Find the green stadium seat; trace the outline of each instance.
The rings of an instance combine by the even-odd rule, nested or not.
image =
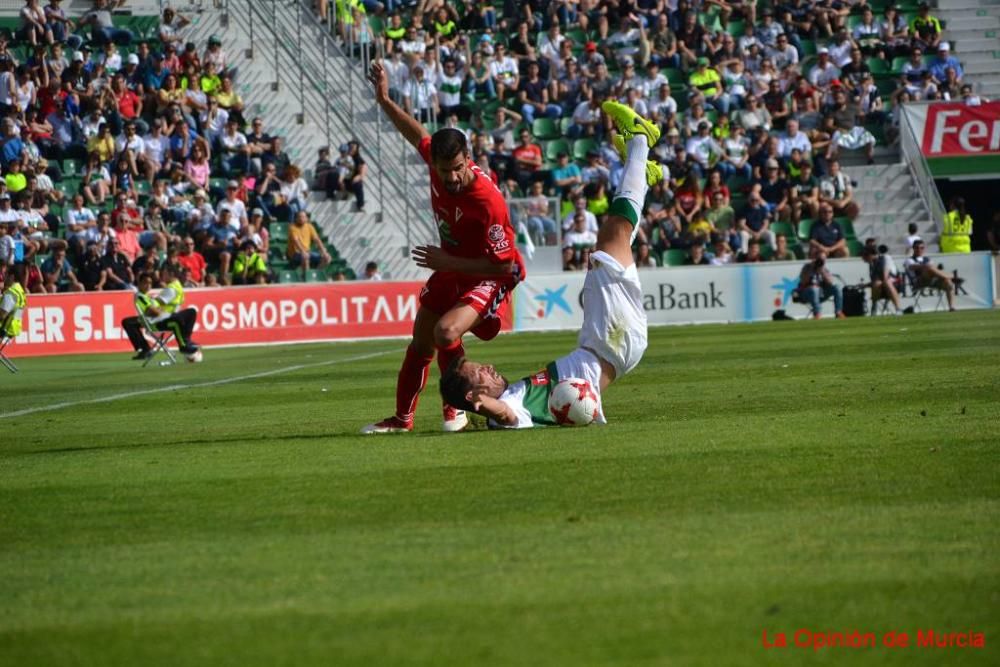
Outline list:
[[[568,140],[560,138],[549,142],[545,145],[545,159],[550,161],[555,162],[559,153],[563,152],[569,155],[573,153]]]
[[[847,239],[846,244],[848,251],[852,257],[859,257],[863,248],[863,243],[855,239]]]
[[[817,55],[818,49],[817,45],[815,40],[809,39],[802,39],[801,41],[802,53],[803,57],[809,56],[813,56]],[[806,71],[803,67],[802,71]]]
[[[808,241],[810,237],[810,233],[813,225],[815,224],[815,219],[801,219],[798,226],[798,238],[802,241]]]
[[[908,62],[909,58],[904,56],[900,56],[893,58],[890,72],[894,75],[898,76],[903,73],[903,66]]]
[[[79,160],[71,159],[64,159],[62,166],[62,170],[64,178],[71,178],[82,175],[82,164]]]
[[[891,73],[889,64],[885,59],[874,57],[866,59],[866,63],[873,76],[883,75]]]
[[[559,121],[560,131],[563,136],[566,136],[570,127],[572,126],[573,120],[571,116],[562,117]]]
[[[288,230],[289,226],[287,223],[277,222],[272,222],[269,228],[270,237],[271,241],[282,243],[287,242],[288,238]]]
[[[306,272],[306,282],[314,283],[317,282],[325,282],[328,280],[326,275],[324,271],[319,269],[311,269]]]
[[[598,142],[592,138],[584,138],[574,141],[572,152],[573,159],[578,160],[585,160],[588,151],[599,148]]]
[[[841,225],[845,237],[848,241],[857,239],[856,233],[854,229],[852,221],[846,217],[839,217],[834,220]]]
[[[686,260],[688,255],[687,250],[673,248],[669,248],[662,253],[661,266],[682,266]]]
[[[548,118],[537,118],[533,121],[532,130],[532,134],[536,140],[546,140],[557,139],[561,137],[561,133],[555,120]]]
[[[738,38],[744,34],[745,26],[745,21],[741,20],[736,20],[734,21],[730,20],[726,28],[728,34],[736,38]]]
[[[780,221],[771,223],[770,228],[775,235],[784,234],[789,241],[792,242],[796,239],[796,234],[792,224]]]
[[[300,274],[298,271],[285,269],[286,270],[282,270],[278,273],[279,283],[293,283],[300,282]]]
[[[566,36],[573,41],[576,46],[584,46],[589,39],[588,35],[583,29],[577,28],[566,30]]]

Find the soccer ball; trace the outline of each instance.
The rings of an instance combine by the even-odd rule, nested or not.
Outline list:
[[[186,356],[186,360],[190,363],[199,363],[203,361],[203,356],[202,351],[199,349],[194,352]]]
[[[564,378],[557,383],[550,394],[548,402],[549,411],[560,426],[587,426],[596,419],[600,410],[600,398],[589,381],[577,378]]]

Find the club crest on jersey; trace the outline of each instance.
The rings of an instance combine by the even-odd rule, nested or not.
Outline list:
[[[494,245],[505,239],[504,231],[502,226],[498,224],[494,224],[489,228],[488,233],[488,238]]]
[[[550,380],[549,375],[547,370],[543,370],[531,376],[531,381],[532,385],[537,386],[547,385],[550,384]]]

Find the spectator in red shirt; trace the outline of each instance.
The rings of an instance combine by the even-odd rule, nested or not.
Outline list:
[[[513,150],[512,155],[515,163],[514,176],[521,190],[527,192],[532,181],[536,180],[536,174],[543,164],[543,155],[541,147],[532,142],[531,133],[526,129],[522,129],[519,138],[521,143]]]
[[[139,136],[145,135],[149,130],[148,125],[140,118],[143,108],[142,99],[126,86],[124,74],[118,73],[113,77],[111,85],[111,94],[115,102],[118,118],[112,117],[113,134],[120,134],[120,127],[129,121],[135,121]]]
[[[207,265],[207,263],[203,255],[195,249],[195,243],[192,237],[188,236],[184,238],[180,253],[177,257],[177,263],[186,268],[188,272],[188,282],[198,286],[204,285],[204,276]]]

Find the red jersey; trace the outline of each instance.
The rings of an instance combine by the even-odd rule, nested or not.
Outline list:
[[[526,274],[523,259],[515,246],[516,235],[512,227],[508,208],[503,195],[489,176],[471,161],[467,164],[475,175],[472,184],[456,196],[447,191],[434,169],[430,168],[431,202],[434,218],[440,235],[440,246],[452,255],[465,258],[487,258],[496,263],[512,261],[515,266],[513,274],[507,280],[512,284],[524,279]],[[421,156],[430,167],[430,139],[428,135],[421,140],[418,149]]]

